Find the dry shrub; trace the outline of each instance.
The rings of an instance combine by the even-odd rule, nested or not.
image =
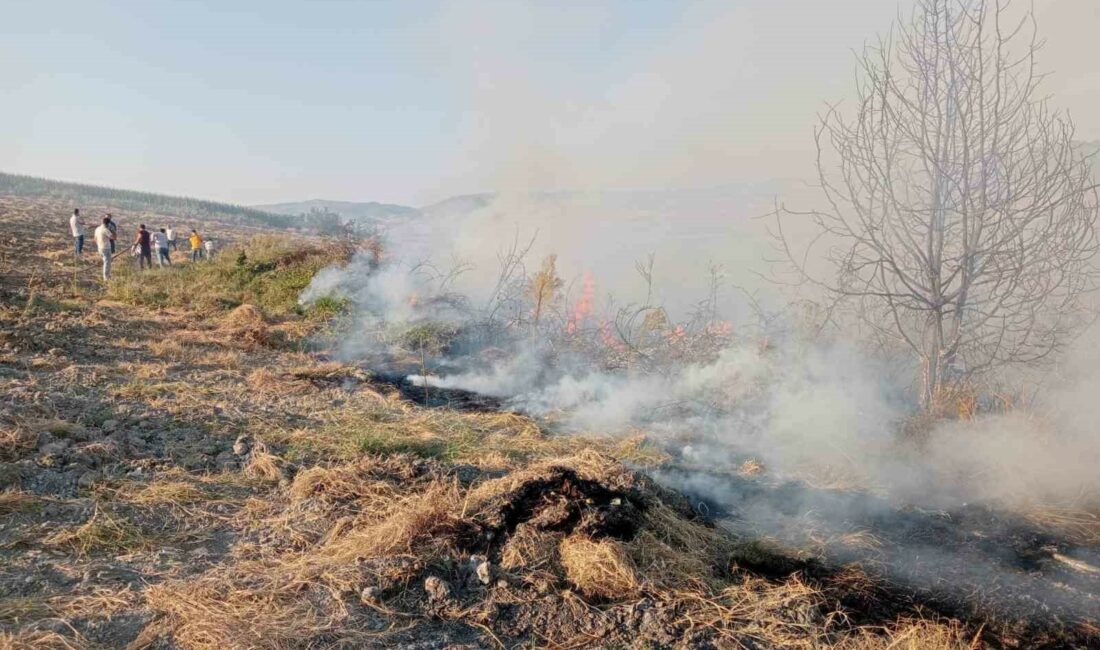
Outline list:
[[[645,583],[664,589],[695,588],[716,588],[721,584],[715,568],[725,568],[733,552],[732,543],[719,531],[682,518],[662,502],[655,500],[647,506],[641,531],[625,546]]]
[[[559,552],[566,577],[584,596],[613,600],[628,598],[636,595],[640,587],[640,582],[633,562],[620,542],[610,539],[595,540],[577,535],[564,538],[559,545]]]
[[[231,336],[238,343],[250,348],[270,344],[271,338],[267,322],[262,311],[254,305],[245,303],[239,306],[229,313],[223,320],[221,324],[222,331]]]
[[[501,549],[501,566],[507,570],[517,570],[521,569],[529,571],[544,570],[556,570],[560,568],[559,546],[564,538],[564,534],[540,530],[525,523],[518,526]]]

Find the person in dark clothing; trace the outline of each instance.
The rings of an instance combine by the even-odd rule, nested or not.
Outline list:
[[[138,248],[139,258],[139,270],[143,270],[146,268],[152,268],[151,247],[151,234],[146,228],[145,224],[140,224],[134,243]]]
[[[107,227],[111,234],[112,238],[110,239],[111,253],[114,254],[116,248],[117,228],[117,224],[110,213],[107,213],[105,221]]]

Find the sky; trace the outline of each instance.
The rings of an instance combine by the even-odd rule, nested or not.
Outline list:
[[[695,2],[640,0],[526,2],[522,0],[286,1],[0,1],[0,170],[111,186],[186,195],[249,204],[317,198],[423,204],[455,194],[512,189],[671,188],[803,177],[811,169],[813,122],[826,103],[852,97],[854,51],[888,27],[911,0],[706,0]],[[1035,0],[1040,32],[1048,39],[1040,60],[1054,104],[1071,112],[1082,139],[1100,139],[1100,0]]]

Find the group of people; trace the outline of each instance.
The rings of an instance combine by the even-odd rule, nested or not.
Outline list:
[[[176,231],[170,226],[153,231],[149,230],[145,224],[140,224],[130,248],[131,255],[137,258],[138,270],[152,269],[152,252],[156,248],[158,267],[171,266],[171,250],[178,250]],[[94,229],[93,238],[103,264],[102,274],[105,281],[110,279],[113,259],[116,255],[116,243],[118,239],[118,225],[111,214],[107,213],[102,219],[102,223]],[[190,258],[193,263],[205,258],[212,259],[214,254],[214,240],[204,238],[193,228],[187,241],[190,245]],[[70,230],[74,240],[74,249],[77,258],[82,257],[85,243],[85,222],[77,207],[70,218]]]

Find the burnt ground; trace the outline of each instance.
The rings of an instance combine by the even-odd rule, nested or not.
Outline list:
[[[1009,639],[1023,647],[1088,647],[1100,623],[1100,549],[1036,525],[1016,515],[973,503],[953,510],[932,511],[896,504],[887,499],[859,492],[816,489],[795,481],[777,482],[761,477],[665,469],[657,473],[662,482],[681,488],[711,521],[742,536],[764,536],[792,549],[792,556],[803,550],[803,558],[792,565],[772,568],[781,572],[794,568],[825,578],[856,566],[876,580],[875,595],[860,607],[859,599],[851,600],[855,612],[872,603],[880,616],[883,609],[927,608],[948,616],[977,622],[994,632],[1001,643]],[[769,571],[768,562],[754,568]]]
[[[914,514],[900,527],[879,535],[886,512],[860,502],[864,517],[841,528],[874,530],[881,544],[848,555],[837,549],[821,560],[759,540],[762,531],[734,526],[732,534],[706,522],[684,497],[623,466],[624,462],[651,471],[670,459],[644,437],[622,439],[558,436],[480,396],[415,386],[332,362],[299,344],[310,331],[300,319],[266,317],[259,311],[211,313],[106,300],[92,256],[73,261],[65,226],[69,205],[0,196],[0,648],[520,648],[884,648],[1088,647],[1096,640],[1077,616],[1096,586],[1050,564],[1054,552],[1089,562],[1083,550],[1040,530],[1004,528],[997,513]],[[998,618],[1005,585],[987,581],[981,595],[946,598],[911,577],[958,571],[976,586],[982,574],[928,552],[953,544],[974,564],[1036,582],[1061,580],[1069,597],[1041,602],[1022,616]],[[765,512],[797,520],[784,486],[742,485]],[[825,494],[803,499],[817,511],[854,496]],[[737,502],[688,490],[739,517]],[[157,271],[142,281],[153,287],[174,271]],[[875,572],[878,565],[911,567],[907,573]],[[855,581],[852,564],[860,563],[869,578]],[[243,330],[233,323],[242,313],[252,319]],[[142,216],[121,215],[123,225]]]

